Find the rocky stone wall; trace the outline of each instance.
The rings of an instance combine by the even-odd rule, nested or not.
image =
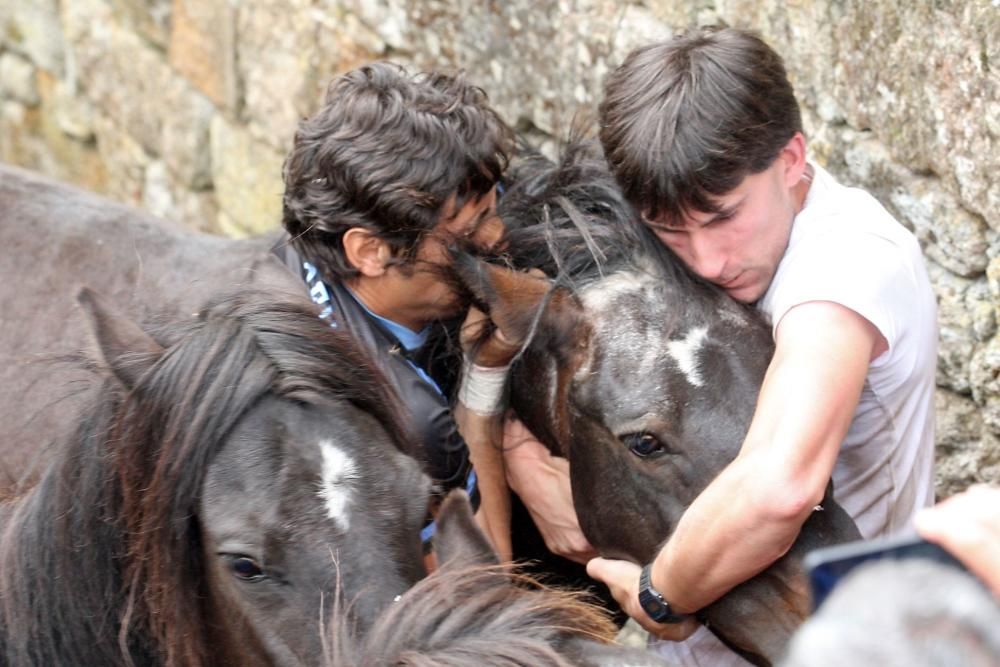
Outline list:
[[[44,171],[204,230],[243,235],[277,224],[280,214],[280,166],[298,119],[315,109],[330,76],[372,59],[388,58],[420,68],[464,67],[511,123],[552,146],[578,120],[593,114],[605,75],[635,46],[691,24],[717,22],[758,29],[784,55],[804,108],[812,154],[845,182],[864,186],[878,196],[922,241],[939,298],[941,330],[938,407],[939,494],[946,495],[977,480],[1000,481],[1000,339],[997,325],[1000,275],[1000,0],[629,0],[103,0],[0,0],[0,159]]]

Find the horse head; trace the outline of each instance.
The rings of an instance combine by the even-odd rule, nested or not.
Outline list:
[[[105,365],[116,378],[103,389],[97,412],[109,417],[82,431],[18,507],[2,545],[2,620],[7,634],[0,643],[10,664],[171,664],[314,665],[322,662],[322,626],[336,600],[347,604],[352,625],[364,633],[383,609],[424,575],[419,534],[430,488],[405,434],[396,400],[372,364],[346,337],[330,329],[307,304],[269,301],[263,294],[247,293],[216,300],[199,315],[151,337],[85,290],[79,298],[91,321]],[[78,570],[86,573],[86,585],[78,583]],[[73,552],[72,571],[64,556]]]
[[[740,451],[774,347],[768,325],[755,312],[729,299],[724,293],[687,272],[677,259],[639,226],[600,158],[578,147],[557,167],[542,165],[508,190],[499,208],[508,226],[507,261],[520,268],[541,268],[550,279],[467,258],[456,265],[469,289],[509,336],[520,340],[525,348],[511,375],[511,404],[527,425],[550,449],[569,458],[574,500],[583,532],[603,555],[644,563],[651,560],[687,506]],[[799,560],[804,550],[816,544],[855,538],[853,523],[828,495],[823,513],[813,513],[791,553],[702,612],[703,618],[724,641],[762,665],[775,659],[808,611],[808,595]]]

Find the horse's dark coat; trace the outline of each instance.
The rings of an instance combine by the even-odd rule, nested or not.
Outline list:
[[[570,460],[575,505],[586,536],[604,555],[643,563],[651,560],[690,502],[737,453],[749,424],[773,347],[769,326],[753,311],[732,301],[719,290],[688,273],[677,259],[639,226],[599,155],[577,145],[557,167],[538,161],[521,168],[521,177],[501,200],[500,212],[508,225],[507,260],[518,268],[540,268],[555,278],[556,292],[542,300],[538,279],[462,262],[468,283],[507,330],[531,340],[512,378],[512,404],[534,433]],[[813,546],[857,537],[856,527],[828,494],[824,512],[814,512],[788,556],[703,611],[702,615],[718,635],[762,664],[775,660],[809,608],[800,557]]]
[[[36,488],[0,507],[0,663],[14,667],[42,665],[315,665],[321,661],[320,627],[335,597],[351,601],[352,621],[362,632],[382,609],[423,574],[418,533],[425,511],[429,483],[412,457],[396,402],[377,371],[351,341],[319,320],[311,304],[274,302],[264,294],[253,292],[225,299],[157,336],[167,347],[136,334],[139,328],[109,313],[85,292],[105,364],[116,373],[81,413],[74,435],[56,452]]]
[[[89,335],[73,298],[80,285],[89,285],[138,322],[156,317],[168,322],[192,316],[211,294],[239,285],[264,285],[274,296],[301,294],[301,285],[267,253],[274,238],[235,240],[191,232],[103,198],[16,168],[0,165],[0,324],[0,439],[4,451],[0,472],[0,493],[34,466],[34,478],[47,461],[46,448],[69,430],[85,400],[90,377],[75,362],[61,363],[89,343]]]

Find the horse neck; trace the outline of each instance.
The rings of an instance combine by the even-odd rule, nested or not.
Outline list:
[[[140,633],[130,634],[125,658],[116,633],[124,601],[120,567],[125,548],[114,505],[116,500],[107,470],[90,434],[80,434],[50,466],[37,485],[19,498],[5,503],[0,511],[2,530],[0,534],[0,636],[7,665],[61,664],[154,664]],[[102,419],[96,419],[90,433],[100,433]]]
[[[152,667],[170,662],[191,667],[207,664],[228,647],[234,658],[232,664],[256,664],[246,660],[249,642],[223,641],[209,624],[208,602],[194,589],[173,593],[169,600],[190,602],[183,611],[189,624],[199,626],[196,634],[179,627],[185,641],[176,642],[156,636],[149,623],[151,615],[147,600],[151,589],[161,586],[195,586],[195,582],[156,582],[133,569],[135,563],[147,560],[148,554],[135,554],[136,544],[129,537],[121,474],[108,435],[124,414],[119,387],[111,382],[102,388],[74,435],[55,456],[37,485],[19,498],[3,505],[0,539],[0,630],[6,654],[0,653],[10,665],[62,664],[147,665]],[[113,446],[128,450],[143,446],[135,437],[156,438],[145,431],[126,441],[115,440]],[[174,568],[183,568],[185,563],[173,563]],[[141,584],[132,584],[136,576]]]

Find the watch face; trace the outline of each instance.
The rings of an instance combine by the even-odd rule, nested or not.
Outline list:
[[[643,568],[640,575],[638,596],[640,605],[651,619],[659,623],[680,623],[689,615],[674,613],[669,604],[656,589],[652,587],[650,573],[651,563]]]
[[[660,607],[655,600],[646,600],[643,604],[644,610],[652,617],[658,616],[661,611]]]
[[[640,604],[644,610],[653,621],[661,622],[662,618],[669,613],[667,607],[654,591],[646,588],[640,592],[639,598]]]

